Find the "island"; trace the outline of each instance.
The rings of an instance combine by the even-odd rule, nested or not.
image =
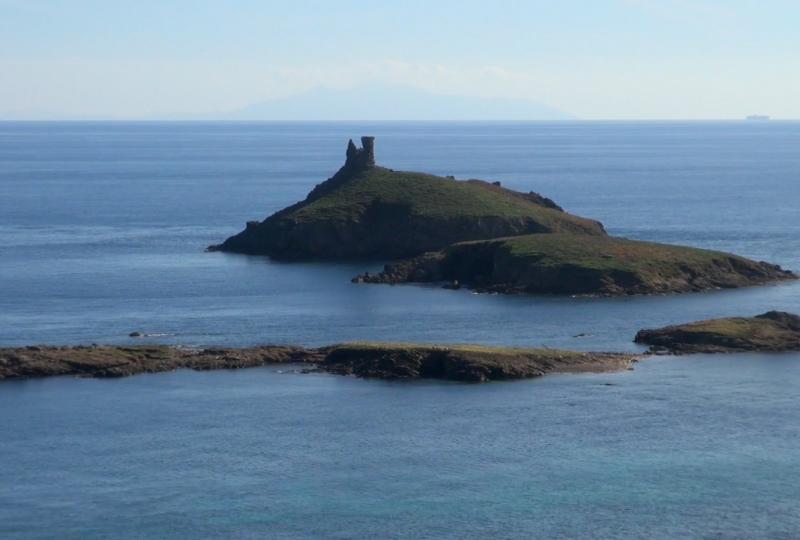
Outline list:
[[[570,214],[552,200],[535,192],[524,193],[508,189],[496,182],[462,180],[415,172],[401,172],[376,165],[374,137],[362,137],[361,149],[349,140],[345,163],[335,175],[315,187],[305,199],[262,220],[248,222],[244,230],[208,250],[263,255],[285,260],[395,260],[378,273],[365,273],[353,278],[354,283],[382,283],[441,282],[451,288],[467,287],[481,292],[611,296],[678,293],[749,286],[796,279],[794,274],[775,265],[721,252],[610,237],[600,222]]]
[[[468,287],[483,292],[608,296],[677,293],[740,287],[796,279],[794,274],[769,263],[753,261],[733,254],[687,247],[636,241],[616,237],[567,234],[536,234],[490,240],[457,243],[444,249],[386,265],[381,273],[366,273],[352,278],[355,283],[373,283],[444,282],[450,288]]]
[[[304,200],[277,212],[263,221],[249,221],[244,230],[217,245],[209,246],[209,250],[261,255],[290,260],[394,259],[414,256],[459,242],[533,233],[571,233],[601,236],[606,234],[601,223],[567,213],[553,201],[534,192],[522,193],[502,187],[500,183],[472,179],[460,181],[453,178],[414,172],[402,172],[379,166],[375,162],[374,137],[362,137],[362,148],[357,148],[351,139],[347,147],[345,164],[333,177],[315,187]]]
[[[552,373],[603,372],[627,369],[638,359],[636,355],[617,353],[594,353],[547,349],[489,347],[474,345],[438,345],[378,343],[365,342],[336,345],[318,348],[307,348],[275,345],[244,348],[187,348],[161,345],[52,347],[38,346],[0,349],[0,381],[58,376],[107,378],[185,369],[201,370],[246,368],[277,364],[296,365],[301,372],[321,371],[334,374],[383,379],[435,379],[468,382],[481,382],[530,378]]]
[[[648,345],[652,353],[690,354],[695,353],[724,353],[754,351],[773,352],[800,350],[800,316],[780,311],[772,311],[753,317],[735,317],[714,319],[639,331],[635,337],[635,342]]]

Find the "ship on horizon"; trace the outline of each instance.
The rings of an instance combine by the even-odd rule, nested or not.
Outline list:
[[[746,120],[751,121],[768,121],[770,120],[770,116],[766,115],[750,115],[746,117]]]

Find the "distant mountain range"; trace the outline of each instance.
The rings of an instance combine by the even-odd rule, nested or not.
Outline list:
[[[449,120],[566,120],[575,118],[564,111],[530,100],[490,98],[435,94],[415,87],[375,84],[367,84],[344,90],[322,87],[317,87],[292,96],[260,102],[236,110],[204,115],[198,115],[197,119],[218,120],[331,121],[424,120],[444,121]]]

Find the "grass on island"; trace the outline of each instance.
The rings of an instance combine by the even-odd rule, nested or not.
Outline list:
[[[681,332],[690,334],[703,335],[713,334],[720,337],[751,342],[766,342],[794,336],[793,332],[777,324],[769,319],[735,317],[731,318],[714,319],[679,325]]]
[[[434,351],[450,351],[456,353],[468,353],[543,357],[574,358],[583,357],[587,353],[560,349],[538,348],[524,348],[467,344],[420,344],[397,342],[382,342],[364,341],[362,342],[351,342],[339,344],[331,347],[337,349],[353,349],[383,351],[421,352]]]
[[[637,342],[681,352],[723,352],[746,351],[787,351],[800,349],[800,317],[790,313],[771,311],[755,317],[736,317],[712,319],[640,331],[635,338]]]
[[[437,253],[429,254],[428,259],[437,260],[442,280],[456,279],[483,287],[497,287],[501,290],[571,294],[641,294],[671,292],[685,292],[718,288],[733,288],[795,278],[793,274],[772,266],[727,253],[690,247],[652,243],[605,236],[555,233],[551,234],[535,234],[457,243]],[[432,263],[422,261],[419,267]]]
[[[722,268],[729,270],[734,266],[741,268],[755,268],[759,265],[754,261],[729,253],[697,248],[631,240],[609,236],[597,236],[566,234],[540,234],[460,243],[444,251],[455,251],[473,246],[496,244],[499,248],[495,257],[498,264],[534,266],[541,269],[579,268],[604,274],[626,274],[635,276],[643,283],[665,282],[678,276],[705,275],[710,271]]]
[[[318,199],[295,210],[292,215],[297,219],[311,221],[321,219],[339,220],[343,221],[357,219],[376,201],[384,204],[408,207],[413,215],[440,218],[470,218],[496,216],[511,219],[532,218],[548,229],[555,230],[564,230],[563,224],[567,225],[567,230],[584,230],[602,235],[602,230],[596,222],[533,203],[510,191],[480,182],[462,181],[423,173],[394,171],[380,167],[368,170]]]
[[[733,258],[748,262],[745,258],[722,252],[689,247],[645,242],[612,237],[589,237],[577,235],[551,234],[521,236],[502,240],[511,257],[533,259],[541,266],[560,266],[566,264],[601,270],[622,270],[631,272],[660,273],[673,266],[701,266],[721,260]]]

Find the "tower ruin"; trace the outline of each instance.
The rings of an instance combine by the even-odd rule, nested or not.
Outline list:
[[[375,167],[374,143],[375,136],[361,136],[362,148],[358,149],[351,138],[347,147],[345,168],[360,169]]]

